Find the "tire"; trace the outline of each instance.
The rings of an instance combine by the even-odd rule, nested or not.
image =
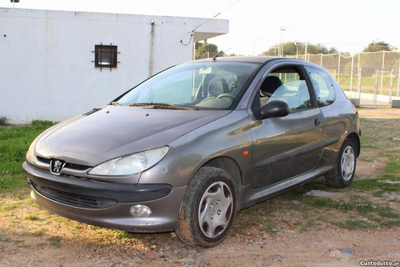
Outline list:
[[[354,143],[349,139],[345,139],[345,140],[340,150],[335,168],[331,173],[326,176],[326,180],[329,185],[333,187],[340,188],[344,188],[349,186],[353,181],[356,169],[356,156],[357,152]]]
[[[216,246],[225,239],[232,227],[233,222],[237,212],[237,195],[236,188],[232,179],[228,173],[221,169],[213,167],[202,167],[196,174],[190,183],[186,191],[181,208],[178,226],[176,232],[180,239],[187,244],[195,246],[210,247]]]

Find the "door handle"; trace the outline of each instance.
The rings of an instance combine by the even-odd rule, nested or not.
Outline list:
[[[316,129],[317,127],[319,129],[321,126],[321,122],[317,117],[314,122],[315,122]]]

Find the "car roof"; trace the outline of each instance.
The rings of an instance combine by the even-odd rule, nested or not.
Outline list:
[[[260,56],[235,56],[231,57],[216,57],[215,60],[218,61],[237,62],[249,62],[260,63],[264,63],[271,60],[281,58],[279,59],[283,59],[280,57]],[[195,60],[196,62],[201,61],[212,61],[215,59],[211,58],[207,58],[205,59]]]
[[[327,71],[326,69],[319,65],[309,62],[302,60],[284,57],[262,56],[229,56],[227,57],[220,57],[212,58],[208,58],[191,61],[184,63],[185,64],[195,62],[244,62],[251,63],[264,64],[270,61],[276,60],[279,62],[285,62],[305,65],[306,66],[310,66]]]

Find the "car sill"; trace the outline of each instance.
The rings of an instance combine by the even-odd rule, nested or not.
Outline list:
[[[309,181],[326,173],[333,168],[330,166],[326,166],[324,167],[318,168],[306,173],[285,180],[277,184],[262,188],[258,189],[252,189],[250,185],[244,189],[243,195],[245,196],[242,203],[241,204],[241,208],[248,207],[259,202],[273,197],[281,193],[288,191],[288,190],[301,185]],[[248,199],[246,196],[249,196]]]

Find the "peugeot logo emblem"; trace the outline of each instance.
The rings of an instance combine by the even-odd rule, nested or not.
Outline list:
[[[65,162],[58,160],[51,160],[50,163],[50,171],[51,173],[56,175],[60,175],[62,170],[66,164]]]

